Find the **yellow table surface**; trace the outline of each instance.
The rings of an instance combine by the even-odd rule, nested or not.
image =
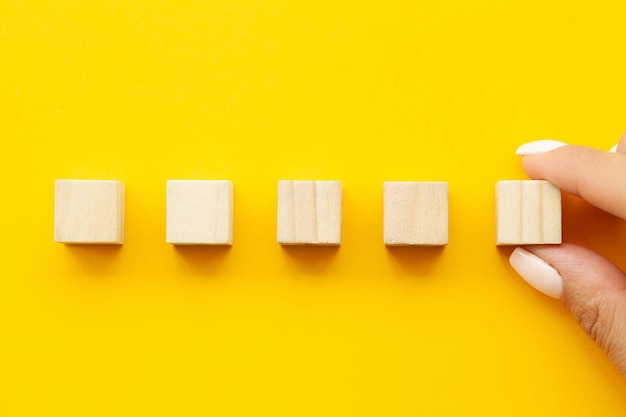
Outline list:
[[[533,290],[513,273],[506,260],[512,249],[494,246],[494,185],[497,180],[526,178],[514,152],[519,143],[548,137],[609,150],[626,127],[626,3],[619,1],[577,2],[565,1],[320,2],[258,1],[3,1],[0,6],[0,116],[2,271],[0,282],[0,416],[251,416],[413,416],[417,415],[538,416],[623,416],[626,409],[626,383],[560,303]],[[54,179],[119,179],[126,184],[126,243],[120,247],[67,246],[53,242]],[[231,179],[235,190],[235,242],[232,248],[174,247],[165,243],[165,185],[167,179]],[[382,185],[388,180],[437,180],[450,182],[450,244],[443,249],[387,248],[382,243]],[[337,179],[343,182],[343,241],[340,248],[283,248],[276,243],[277,181],[281,179]],[[626,225],[576,199],[564,198],[564,239],[596,248],[625,268]]]

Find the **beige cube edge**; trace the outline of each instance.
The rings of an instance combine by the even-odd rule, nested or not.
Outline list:
[[[222,245],[229,246],[233,244],[233,185],[231,181],[223,180],[168,180],[166,188],[166,242],[175,245]]]
[[[336,246],[341,244],[342,202],[341,181],[297,181],[283,180],[278,183],[277,239],[280,245],[313,245]]]
[[[562,244],[562,219],[561,192],[559,188],[545,180],[513,180],[511,181],[499,181],[496,185],[496,242],[497,246],[544,244]]]
[[[388,246],[444,246],[448,244],[448,182],[384,182],[384,215],[383,224],[384,244]]]
[[[54,240],[59,243],[74,244],[124,244],[124,212],[125,188],[123,183],[113,180],[70,180],[60,179],[55,181]]]

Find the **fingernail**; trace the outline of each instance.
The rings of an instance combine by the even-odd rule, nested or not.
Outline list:
[[[514,270],[529,284],[537,290],[553,298],[560,299],[563,291],[563,282],[562,278],[555,268],[551,266],[543,260],[530,252],[522,248],[516,248],[510,257],[509,261]]]
[[[611,153],[616,153],[617,151],[618,144],[614,145],[609,151]]]
[[[560,141],[552,140],[538,140],[521,145],[516,151],[516,155],[522,156],[529,155],[539,154],[551,151],[553,150],[568,145],[565,143]]]

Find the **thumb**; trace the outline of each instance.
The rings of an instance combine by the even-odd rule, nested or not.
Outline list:
[[[510,258],[510,263],[523,279],[536,289],[555,298],[560,298],[589,336],[602,348],[624,376],[626,376],[626,276],[619,268],[597,253],[585,248],[571,244],[552,246],[533,246],[515,249]]]

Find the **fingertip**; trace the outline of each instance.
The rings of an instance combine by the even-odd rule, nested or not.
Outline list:
[[[519,247],[514,250],[509,259],[510,264],[513,268],[527,283],[540,292],[550,297],[557,299],[561,298],[563,290],[563,279],[557,270],[541,258],[522,247]]]
[[[547,179],[545,173],[547,165],[549,166],[546,162],[546,157],[550,159],[550,155],[544,154],[535,154],[521,157],[521,162],[523,170],[530,179],[537,180],[543,180]]]
[[[581,197],[592,205],[617,216],[626,219],[626,183],[622,180],[626,175],[626,160],[623,155],[618,155],[583,146],[569,145],[546,153],[524,156],[521,161],[524,170],[531,179],[547,180],[566,192]],[[621,149],[626,149],[626,142],[617,148],[619,154]]]

